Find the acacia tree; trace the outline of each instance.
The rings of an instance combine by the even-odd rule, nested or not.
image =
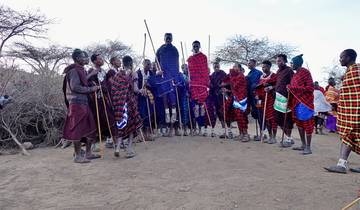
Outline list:
[[[247,64],[249,59],[254,59],[258,61],[269,60],[274,60],[277,54],[283,53],[289,56],[293,54],[296,50],[296,48],[287,44],[282,43],[278,43],[270,41],[267,37],[259,38],[254,38],[250,36],[236,35],[230,38],[229,38],[225,45],[215,52],[216,57],[222,62],[227,63],[238,62],[242,64]]]
[[[16,11],[10,8],[0,4],[0,57],[2,57],[2,52],[6,43],[10,40],[18,37],[22,39],[35,38],[46,38],[42,35],[47,32],[48,28],[46,27],[52,22],[43,15],[38,12],[40,11]]]
[[[69,59],[71,53],[71,49],[68,47],[64,47],[56,45],[51,45],[47,47],[36,47],[29,44],[23,43],[14,43],[14,49],[8,53],[9,56],[18,58],[24,62],[31,67],[31,68],[35,73],[45,77],[52,76],[56,75],[61,69],[60,67],[64,66],[65,64],[69,63],[68,59]]]
[[[109,64],[109,61],[112,56],[124,57],[125,55],[129,55],[135,57],[133,58],[137,58],[137,57],[131,48],[131,47],[118,40],[107,40],[103,43],[99,43],[93,44],[85,48],[85,50],[89,55],[90,56],[94,53],[98,53],[102,55],[106,63]]]

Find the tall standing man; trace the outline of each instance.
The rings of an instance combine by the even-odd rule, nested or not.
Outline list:
[[[86,63],[85,53],[79,49],[75,49],[72,54],[72,56],[74,63],[66,67],[64,71],[65,75],[63,85],[63,90],[65,97],[65,103],[67,106],[68,110],[63,131],[63,138],[74,143],[75,156],[73,161],[76,163],[89,163],[91,159],[98,157],[98,156],[92,154],[91,149],[91,144],[96,136],[96,128],[95,119],[89,106],[88,96],[98,90],[99,90],[99,86],[89,87],[84,66]],[[86,141],[86,151],[85,155],[81,153],[81,140]]]
[[[337,128],[342,142],[340,150],[340,155],[339,160],[336,166],[332,166],[324,168],[330,172],[341,173],[347,173],[348,165],[348,158],[352,150],[353,151],[358,154],[360,154],[360,85],[360,64],[356,64],[356,60],[357,54],[354,49],[345,49],[340,55],[340,60],[341,66],[346,66],[347,68],[340,91],[338,106],[338,111]],[[351,171],[353,172],[360,173],[360,168],[352,168]]]
[[[250,105],[251,111],[251,116],[258,121],[256,122],[258,123],[261,125],[261,124],[259,116],[259,112],[256,106],[255,97],[254,91],[258,84],[262,75],[262,72],[254,67],[256,67],[256,60],[254,59],[250,59],[248,63],[248,67],[250,71],[246,77],[248,86],[247,91],[248,89],[248,101]],[[255,136],[254,140],[257,141],[261,140],[260,139],[258,136]],[[260,129],[262,129],[260,125]]]

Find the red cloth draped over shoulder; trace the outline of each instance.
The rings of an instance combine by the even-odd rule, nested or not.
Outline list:
[[[240,72],[235,70],[231,69],[229,74],[230,76],[229,80],[232,94],[239,100],[241,100],[247,97],[247,82],[246,78],[243,73]]]
[[[199,52],[199,53],[193,55],[188,58],[188,66],[190,74],[190,87],[191,97],[193,100],[197,100],[201,103],[205,102],[208,95],[208,91],[210,83],[209,72],[207,58],[203,53]]]
[[[290,91],[292,96],[291,97],[290,105],[291,109],[294,109],[296,105],[300,102],[302,103],[309,108],[313,110],[314,110],[314,86],[312,78],[310,71],[302,67],[294,74],[292,78],[290,83],[288,87]]]

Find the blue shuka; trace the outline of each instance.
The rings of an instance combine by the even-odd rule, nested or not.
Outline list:
[[[151,105],[149,99],[149,104],[148,103],[148,97],[140,94],[138,94],[138,110],[142,119],[143,119],[143,126],[147,128],[150,127],[149,116],[148,110],[149,112],[150,110],[150,115],[152,115],[153,111],[152,103]],[[138,89],[142,89],[144,85],[143,82],[145,79],[142,71],[140,69],[137,71],[138,79]],[[149,75],[150,77],[152,73],[152,72],[150,70]],[[150,91],[152,92],[151,88]],[[149,107],[147,106],[149,105]],[[149,108],[149,110],[147,109]]]
[[[163,44],[157,51],[156,55],[159,62],[162,70],[164,73],[164,79],[167,80],[174,80],[176,84],[177,83],[183,83],[183,78],[179,70],[179,55],[178,51],[174,45],[170,44]]]
[[[255,98],[253,93],[260,80],[260,78],[262,75],[263,74],[262,71],[258,70],[254,68],[253,70],[252,68],[246,77],[248,84],[248,95],[249,103],[251,107],[252,116],[255,118],[258,118],[258,112],[256,106]]]

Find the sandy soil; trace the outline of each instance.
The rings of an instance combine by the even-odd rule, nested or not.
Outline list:
[[[72,163],[72,148],[62,149],[49,148],[32,150],[30,157],[15,155],[0,156],[0,209],[156,209],[242,209],[340,209],[355,198],[360,185],[360,174],[349,173],[345,175],[328,173],[322,168],[336,163],[339,151],[339,142],[336,134],[314,136],[313,155],[304,156],[295,151],[280,148],[276,145],[262,144],[258,142],[245,143],[200,137],[168,138],[160,138],[154,142],[137,144],[136,149],[138,155],[132,159],[125,159],[123,152],[121,158],[114,158],[111,150],[107,148],[105,158],[94,161],[90,164],[81,165]],[[350,161],[350,166],[360,166],[360,156],[352,154]],[[294,135],[299,144],[297,130]]]

